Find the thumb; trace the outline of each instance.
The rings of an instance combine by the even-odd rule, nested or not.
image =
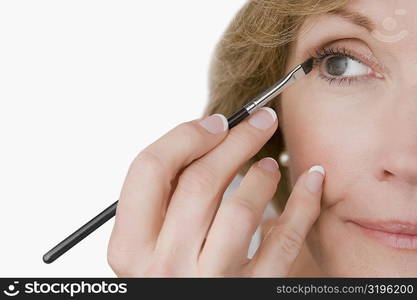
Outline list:
[[[281,277],[287,276],[293,264],[301,249],[307,234],[316,220],[320,213],[320,203],[323,189],[322,186],[325,175],[324,168],[320,166],[313,166],[309,171],[302,174],[298,179],[288,200],[284,211],[280,217],[271,225],[264,238],[258,250],[249,265],[255,276]]]

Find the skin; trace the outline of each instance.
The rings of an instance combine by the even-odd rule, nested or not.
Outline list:
[[[373,69],[379,72],[383,77],[371,77],[367,80],[359,80],[351,84],[330,84],[319,77],[320,68],[315,68],[309,76],[285,90],[282,96],[281,124],[290,158],[289,170],[292,183],[312,163],[323,165],[326,170],[326,179],[324,183],[320,216],[314,224],[289,275],[294,276],[391,276],[417,277],[417,250],[401,249],[386,246],[364,234],[360,228],[349,221],[359,217],[376,220],[400,219],[417,223],[417,25],[417,2],[413,0],[393,1],[362,0],[349,2],[347,9],[366,15],[376,25],[373,33],[338,16],[321,15],[317,18],[308,18],[300,31],[300,35],[293,47],[288,66],[295,66],[309,57],[315,47],[338,40],[337,46],[351,49],[377,63]],[[408,34],[394,42],[380,39],[380,34],[393,35],[405,30]],[[389,27],[388,17],[395,17],[397,28]],[[395,15],[395,9],[404,9],[405,14]]]

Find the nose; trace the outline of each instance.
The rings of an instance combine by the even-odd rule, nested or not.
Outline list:
[[[382,164],[382,176],[383,180],[392,181],[400,181],[412,185],[417,189],[417,98],[409,96],[396,101],[395,106],[392,106],[390,116],[387,121],[389,125],[385,137],[385,151]]]
[[[388,157],[384,166],[383,171],[383,180],[390,181],[401,181],[417,187],[417,152],[414,153],[402,151],[402,153],[392,154]]]

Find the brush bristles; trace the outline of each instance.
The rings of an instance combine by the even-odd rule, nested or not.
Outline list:
[[[307,60],[303,63],[301,65],[305,74],[307,75],[312,70],[313,66],[313,62],[314,62],[313,58],[311,58]]]

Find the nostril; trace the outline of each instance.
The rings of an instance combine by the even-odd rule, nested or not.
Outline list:
[[[394,174],[389,171],[385,170],[382,172],[381,180],[385,180],[383,181],[387,180],[394,175]]]
[[[394,174],[386,170],[384,170],[384,177],[388,177],[393,175]]]

